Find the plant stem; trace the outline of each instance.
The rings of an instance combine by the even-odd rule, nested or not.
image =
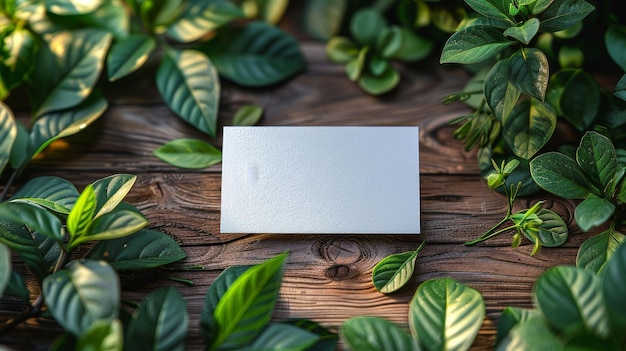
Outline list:
[[[10,177],[7,182],[4,189],[3,190],[1,195],[0,193],[0,202],[4,201],[8,193],[8,191],[11,186],[15,180],[19,171],[19,169],[15,169],[11,174]]]
[[[464,245],[469,246],[482,242],[500,234],[520,227],[516,224],[501,229],[496,231],[492,233],[490,233],[491,230],[482,235],[478,238],[474,240],[466,242]],[[503,223],[504,222],[500,222],[499,225]],[[509,218],[505,218],[505,220],[507,219]]]

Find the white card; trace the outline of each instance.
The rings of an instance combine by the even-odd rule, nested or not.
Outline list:
[[[419,183],[419,127],[311,127],[254,126],[250,127],[224,127],[222,154],[221,233],[308,233],[415,234],[420,232]]]

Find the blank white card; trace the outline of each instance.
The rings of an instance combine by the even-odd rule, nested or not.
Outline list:
[[[373,234],[380,233],[415,234],[420,232],[419,175],[419,142],[418,127],[224,127],[222,154],[221,233],[350,233]]]

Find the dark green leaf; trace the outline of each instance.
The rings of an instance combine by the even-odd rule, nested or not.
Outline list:
[[[140,34],[136,34],[121,39],[113,44],[107,55],[107,72],[109,81],[114,81],[126,76],[140,68],[145,63],[156,46],[155,40],[148,36]]]
[[[214,317],[214,310],[220,300],[233,283],[238,278],[252,266],[230,266],[223,271],[213,282],[209,287],[206,294],[201,312],[200,328],[206,345],[213,345],[216,339],[218,330]]]
[[[69,249],[73,249],[80,244],[88,241],[107,240],[121,238],[133,234],[146,226],[149,222],[141,214],[125,209],[108,213],[94,220],[91,225],[87,234],[77,237],[70,242]]]
[[[421,36],[406,28],[399,28],[398,30],[400,38],[400,45],[391,55],[391,57],[398,60],[410,62],[417,61],[424,59],[433,52],[434,46],[433,41],[426,37]]]
[[[584,0],[554,0],[546,9],[538,15],[541,21],[540,31],[555,32],[563,30],[581,21],[596,8]]]
[[[502,134],[504,139],[516,156],[526,159],[532,158],[550,139],[556,127],[557,121],[556,114],[549,104],[540,102],[534,99],[523,101],[515,106],[509,118],[505,121]]]
[[[94,218],[97,218],[114,210],[123,200],[125,196],[129,193],[136,181],[137,176],[130,174],[116,174],[100,179],[92,183],[96,199],[96,208]]]
[[[252,22],[241,28],[218,33],[217,37],[207,43],[204,49],[215,65],[220,74],[240,85],[255,87],[266,86],[282,81],[302,70],[305,66],[305,61],[296,39],[277,28],[262,22]]]
[[[538,32],[540,24],[539,20],[536,18],[531,18],[526,21],[520,26],[513,26],[506,29],[503,34],[508,37],[513,38],[521,42],[526,45],[528,45]]]
[[[96,10],[105,1],[101,0],[91,1],[69,0],[48,0],[45,2],[47,11],[59,15],[75,15],[88,13]]]
[[[620,78],[620,79],[616,85],[614,91],[614,95],[622,100],[626,101],[626,74]]]
[[[125,346],[130,350],[185,350],[185,339],[189,322],[189,317],[185,300],[175,288],[171,287],[161,288],[147,295],[141,302],[133,314],[128,329]]]
[[[468,64],[481,62],[493,57],[514,43],[506,39],[500,30],[493,27],[478,25],[467,27],[455,33],[446,41],[440,60],[441,63],[453,63]]]
[[[509,19],[508,11],[509,7],[508,6],[509,2],[502,0],[466,0],[466,3],[474,10],[483,16],[507,22],[512,23],[512,19]]]
[[[24,303],[29,303],[30,294],[26,285],[23,279],[20,274],[15,271],[12,271],[11,276],[5,291],[5,295],[12,295],[20,298]]]
[[[414,273],[416,260],[419,253],[422,249],[425,243],[424,240],[417,249],[413,251],[394,254],[388,256],[384,258],[375,265],[372,272],[372,280],[376,289],[382,293],[390,293],[398,290],[408,282]]]
[[[498,343],[495,349],[497,351],[546,351],[563,350],[563,342],[551,330],[550,326],[540,312],[531,316],[526,320],[514,326],[506,337],[502,341]]]
[[[110,1],[106,1],[97,9],[93,12],[80,16],[80,19],[87,25],[91,27],[103,29],[111,32],[116,39],[121,39],[129,35],[130,29],[130,17],[131,13],[123,3],[123,0],[112,0]]]
[[[46,278],[43,282],[42,288],[46,304],[57,322],[74,335],[79,337],[85,333],[93,323],[99,320],[113,320],[117,318],[120,301],[120,285],[118,276],[111,266],[101,261],[79,260],[70,262],[66,268]]]
[[[3,297],[11,279],[12,271],[12,265],[11,252],[8,246],[0,242],[0,298]]]
[[[326,47],[326,54],[330,61],[343,64],[347,63],[352,60],[358,57],[360,51],[358,47],[349,39],[345,37],[338,36],[332,38],[327,42]]]
[[[249,346],[242,348],[241,351],[280,351],[284,350],[299,351],[309,350],[320,338],[318,335],[293,325],[281,323],[270,323]]]
[[[611,328],[616,336],[622,331],[626,329],[626,302],[623,297],[626,296],[626,283],[622,276],[626,270],[626,244],[621,244],[610,259],[606,266],[606,269],[602,278],[602,289],[604,300],[606,301],[607,311],[609,316]],[[623,334],[619,335],[623,338]]]
[[[84,334],[77,340],[75,348],[77,350],[110,351],[123,351],[124,342],[123,344],[124,337],[122,323],[118,320],[108,321],[110,320],[98,320],[86,330]]]
[[[559,101],[559,106],[565,118],[580,131],[584,130],[592,124],[598,113],[600,105],[601,95],[599,87],[592,77],[579,70],[573,72],[569,77],[563,91]]]
[[[238,18],[242,18],[244,14],[241,9],[231,2],[223,0],[191,0],[186,3],[185,9],[179,19],[168,27],[166,34],[175,40],[182,42],[190,42],[195,41]]]
[[[607,336],[609,330],[607,312],[600,290],[600,281],[593,272],[570,266],[557,266],[549,269],[539,277],[534,287],[535,299],[544,316],[554,328],[566,335],[574,335],[581,332],[591,332],[599,336]]]
[[[538,235],[542,247],[557,247],[564,244],[568,237],[568,229],[567,225],[561,217],[561,216],[552,211],[542,208],[537,214],[539,219],[543,221],[538,227],[538,232],[533,234]],[[535,243],[535,237],[531,235],[525,230],[523,230],[524,234],[531,242]]]
[[[396,325],[388,320],[376,317],[353,317],[342,323],[340,331],[343,338],[352,350],[367,351],[404,351],[413,349],[413,341],[410,336]]]
[[[258,123],[261,118],[263,114],[263,107],[254,104],[244,106],[237,110],[233,118],[233,125],[238,126],[252,126]]]
[[[617,248],[624,242],[626,241],[626,236],[619,232],[613,229],[609,229],[590,237],[581,244],[576,257],[576,267],[583,268],[589,270],[597,274],[603,272],[607,264]]]
[[[31,31],[25,28],[18,27],[3,37],[2,43],[4,47],[3,49],[6,53],[0,66],[0,74],[1,72],[0,85],[3,80],[6,89],[11,90],[19,86],[28,78],[32,71],[37,60],[36,55],[39,48],[39,44],[37,39]],[[3,94],[0,92],[0,100]]]
[[[97,29],[88,28],[71,31],[61,31],[51,35],[42,48],[35,69],[30,80],[32,98],[35,106],[33,116],[39,117],[47,113],[76,106],[86,99],[91,93],[99,77],[103,67],[105,57],[111,41],[111,34]]]
[[[35,204],[15,202],[9,203],[0,203],[0,219],[4,219],[16,222],[25,225],[32,230],[45,235],[59,242],[63,241],[62,224],[58,217],[45,209]]]
[[[87,185],[76,201],[67,219],[66,226],[71,238],[73,238],[87,234],[88,229],[93,219],[96,207],[96,198],[92,185]]]
[[[108,261],[115,270],[137,270],[153,268],[172,263],[183,259],[187,257],[185,253],[171,236],[155,230],[142,229],[132,235],[125,237],[111,240],[99,241],[89,252],[86,257],[90,259]]]
[[[617,166],[617,157],[615,149],[611,141],[605,136],[593,131],[588,131],[582,138],[576,153],[577,162],[584,169],[586,173],[596,184],[600,189],[606,189],[609,184],[613,179]]]
[[[397,71],[390,65],[388,65],[387,68],[381,75],[377,76],[373,74],[368,71],[363,72],[361,76],[358,81],[359,87],[369,94],[374,95],[379,95],[387,92],[393,89],[399,82],[400,77]]]
[[[220,84],[218,75],[211,61],[203,54],[194,50],[188,50],[180,51],[171,49],[164,57],[157,71],[156,78],[157,86],[161,95],[170,108],[183,119],[205,133],[212,137],[216,137],[217,129],[217,115],[220,92]]]
[[[348,4],[348,0],[307,0],[306,7],[304,11],[303,26],[307,33],[318,40],[327,41],[335,35],[339,33]]]
[[[472,344],[483,322],[485,314],[485,306],[483,298],[479,292],[451,278],[437,278],[422,283],[418,288],[410,304],[409,311],[409,323],[414,340],[426,351],[450,349],[450,345],[455,345],[454,350],[467,350]]]
[[[530,318],[534,316],[540,315],[540,312],[536,310],[515,308],[516,307],[506,307],[501,314],[497,324],[497,330],[496,345],[498,345],[501,341],[505,339],[513,327],[524,322]]]
[[[615,205],[608,200],[600,197],[592,193],[590,193],[585,199],[577,205],[574,213],[577,224],[585,232],[592,228],[603,224],[612,216],[615,210]]]
[[[284,323],[290,324],[313,333],[319,336],[319,340],[311,347],[307,351],[334,351],[337,349],[338,339],[338,335],[335,333],[330,331],[316,322],[310,320],[304,319],[292,319],[284,321]]]
[[[87,99],[78,105],[71,109],[47,113],[39,118],[33,125],[30,136],[30,146],[29,151],[32,158],[41,152],[54,141],[77,133],[83,130],[90,125],[101,116],[108,107],[108,103],[101,93],[94,91]]]
[[[16,169],[23,165],[27,164],[30,158],[30,152],[29,148],[30,142],[30,133],[22,123],[18,122],[16,124],[17,129],[17,133],[11,150],[10,161],[11,166]]]
[[[9,107],[4,104],[5,103],[0,102],[0,174],[2,173],[10,158],[13,144],[17,134],[17,128],[13,114]]]
[[[549,64],[547,58],[541,50],[534,48],[524,48],[517,50],[509,59],[507,69],[510,83],[522,92],[544,102],[549,79]]]
[[[217,335],[213,347],[232,348],[239,348],[254,340],[271,318],[280,288],[285,261],[288,254],[284,253],[251,268],[242,274],[223,295],[215,307],[213,316],[217,326]]]
[[[530,168],[533,179],[540,187],[549,192],[561,197],[568,199],[578,199],[585,198],[591,191],[581,168],[574,160],[569,157],[557,152],[548,152],[540,155],[531,161]]]
[[[501,123],[505,123],[513,110],[521,94],[522,93],[509,82],[507,70],[507,60],[500,60],[494,65],[485,78],[484,83],[484,92],[486,101],[494,115],[496,116]]]
[[[165,144],[154,150],[154,155],[165,162],[181,168],[196,169],[206,168],[222,161],[222,157],[221,152],[216,148],[210,144],[201,140],[184,138],[173,140]]]
[[[143,0],[139,2],[139,10],[144,26],[150,30],[159,33],[164,32],[167,26],[173,23],[176,19],[180,17],[185,7],[183,0]]]
[[[29,180],[13,194],[11,199],[15,201],[18,199],[24,199],[28,201],[32,201],[40,205],[61,213],[69,214],[70,211],[79,195],[78,191],[72,183],[62,178],[54,176],[41,176]],[[41,200],[46,200],[50,203],[47,203]]]
[[[353,38],[362,46],[371,46],[375,45],[378,35],[383,32],[387,25],[385,18],[376,10],[369,8],[362,8],[354,13],[350,21],[350,31]]]

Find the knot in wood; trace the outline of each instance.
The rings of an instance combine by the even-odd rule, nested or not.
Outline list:
[[[349,265],[354,264],[363,259],[364,256],[363,247],[360,243],[354,240],[349,240],[343,239],[337,240],[331,239],[322,244],[320,248],[320,253],[323,258],[337,265]]]
[[[346,265],[333,265],[326,270],[325,275],[328,278],[332,280],[343,280],[351,278],[358,274],[355,270]]]

